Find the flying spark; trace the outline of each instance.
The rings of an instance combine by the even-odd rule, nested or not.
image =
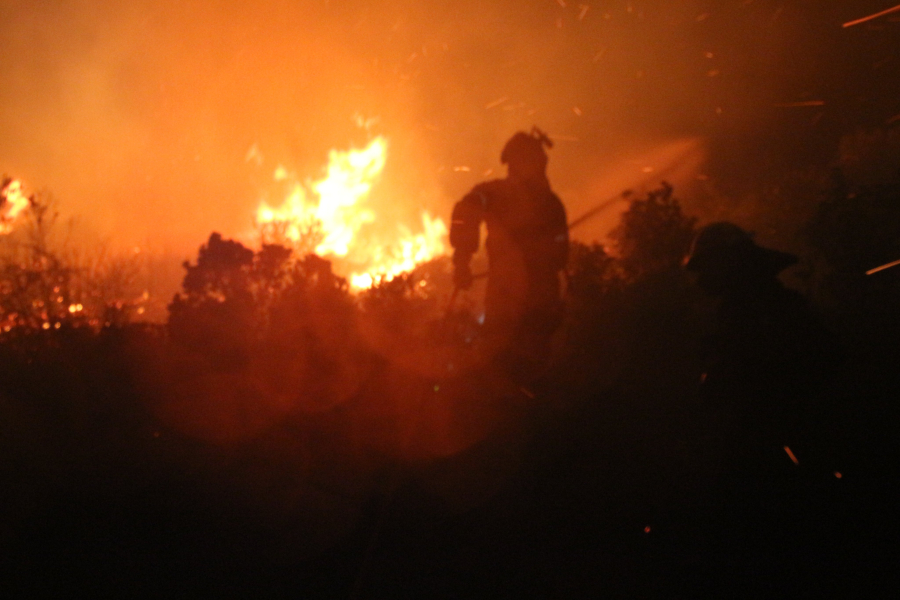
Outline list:
[[[795,465],[799,465],[799,462],[797,458],[792,451],[788,446],[784,446],[784,449],[788,456]]]
[[[878,272],[895,266],[900,265],[900,260],[896,260],[891,262],[872,269],[866,271],[866,275],[871,275]]]
[[[777,103],[773,106],[780,107],[809,107],[824,106],[826,101],[820,100],[812,100],[810,101],[805,101],[782,103]]]
[[[893,7],[871,15],[845,23],[841,27],[846,28],[853,26],[864,23],[895,12],[900,11],[900,5],[898,5]]]

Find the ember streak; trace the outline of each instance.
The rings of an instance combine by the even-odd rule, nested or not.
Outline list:
[[[499,169],[493,152],[514,132],[539,123],[560,142],[551,176],[576,215],[593,204],[599,175],[610,162],[635,160],[645,151],[691,137],[710,149],[710,162],[700,172],[714,181],[756,181],[755,171],[783,163],[789,167],[832,155],[840,136],[855,127],[881,123],[900,112],[894,42],[896,12],[846,29],[840,26],[886,10],[883,1],[788,5],[780,0],[726,3],[720,7],[689,2],[487,2],[468,0],[434,6],[411,0],[373,2],[344,1],[161,2],[52,3],[5,2],[2,9],[0,119],[0,169],[60,198],[62,209],[126,248],[144,244],[171,250],[176,265],[215,230],[232,237],[243,235],[278,162],[313,180],[329,152],[366,145],[357,115],[379,115],[377,124],[364,117],[362,124],[392,141],[383,177],[384,194],[414,214],[397,215],[378,207],[379,220],[404,223],[414,232],[423,232],[422,210],[442,219],[455,201],[489,169]],[[786,111],[775,104],[820,102],[810,110]],[[612,218],[590,234],[603,234],[614,225]],[[285,198],[267,197],[272,208]]]

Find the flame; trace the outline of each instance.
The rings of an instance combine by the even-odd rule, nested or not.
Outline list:
[[[0,191],[0,235],[9,234],[12,230],[12,225],[20,213],[30,206],[30,200],[22,193],[22,183],[18,180],[10,180]]]
[[[263,201],[256,212],[257,225],[276,225],[286,238],[296,243],[316,232],[320,238],[313,250],[321,256],[340,259],[349,269],[348,280],[354,289],[366,289],[381,279],[389,280],[421,263],[446,252],[447,227],[443,221],[424,211],[421,216],[421,233],[416,233],[402,224],[398,225],[391,240],[378,239],[369,232],[362,232],[364,227],[376,221],[376,212],[364,204],[386,163],[387,141],[380,135],[361,150],[330,150],[327,173],[324,178],[306,185],[293,181],[289,195],[279,207],[272,207]],[[278,166],[274,176],[276,181],[290,180],[291,176],[284,167]]]

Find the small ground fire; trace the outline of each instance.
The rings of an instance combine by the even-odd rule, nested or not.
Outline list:
[[[10,179],[4,183],[0,192],[0,226],[0,235],[4,235],[10,233],[17,218],[30,204],[29,199],[23,194],[21,181],[14,179]]]

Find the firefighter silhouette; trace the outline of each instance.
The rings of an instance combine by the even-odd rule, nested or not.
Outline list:
[[[783,448],[796,448],[805,439],[804,418],[831,373],[840,362],[841,354],[837,341],[820,322],[802,295],[785,287],[778,278],[779,273],[798,261],[794,255],[758,246],[750,234],[730,222],[719,222],[703,227],[695,239],[685,267],[697,275],[697,284],[704,292],[718,299],[714,332],[706,344],[706,371],[700,395],[708,406],[731,412],[736,428],[732,442],[734,467],[752,470],[768,470],[773,463],[788,465],[790,457]]]
[[[713,457],[717,465],[714,479],[696,492],[700,498],[685,521],[700,547],[710,549],[711,565],[721,565],[727,590],[746,590],[763,583],[752,596],[766,596],[786,582],[804,581],[804,567],[785,569],[799,555],[811,552],[810,541],[824,539],[821,526],[832,513],[823,509],[821,477],[829,471],[830,435],[819,427],[822,411],[827,409],[827,396],[843,354],[835,337],[825,328],[803,296],[783,285],[777,275],[798,261],[796,256],[757,245],[749,233],[729,222],[717,222],[698,231],[685,268],[696,274],[698,286],[717,301],[713,335],[708,340],[705,378],[700,388],[703,410],[696,415],[706,424],[704,456]],[[821,578],[821,570],[807,572]]]
[[[472,286],[471,257],[479,248],[481,223],[487,226],[486,246],[489,268],[485,305],[484,331],[511,364],[507,366],[521,375],[547,356],[551,336],[561,321],[560,272],[566,265],[569,243],[565,208],[550,186],[546,172],[548,160],[545,148],[552,148],[552,143],[546,135],[535,127],[530,133],[518,132],[504,145],[500,161],[508,167],[507,178],[480,183],[454,206],[449,242],[453,246],[454,282],[459,289],[467,289]]]

